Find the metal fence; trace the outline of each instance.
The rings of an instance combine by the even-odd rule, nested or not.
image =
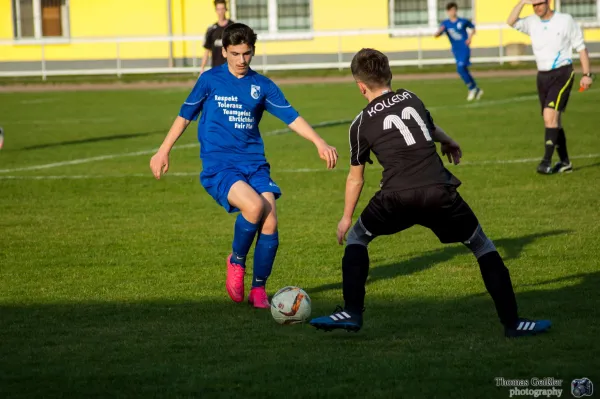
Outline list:
[[[0,40],[0,54],[6,46],[28,46],[39,47],[39,59],[34,61],[0,62],[0,77],[41,77],[44,81],[49,76],[86,75],[106,75],[145,74],[182,73],[198,74],[204,50],[202,46],[204,37],[197,35],[180,36],[122,37],[67,38],[32,40]],[[259,46],[253,62],[253,68],[262,72],[288,70],[327,69],[347,69],[352,53],[343,51],[352,40],[365,35],[373,36],[372,47],[377,47],[377,37],[414,38],[417,42],[415,50],[388,53],[391,66],[417,66],[453,64],[454,60],[448,50],[423,50],[423,39],[431,37],[436,29],[430,28],[416,28],[414,29],[373,29],[330,31],[316,31],[304,33],[259,34]],[[521,45],[517,54],[507,54],[507,49],[517,44],[506,43],[505,34],[512,29],[505,24],[478,25],[478,31],[495,31],[497,35],[497,47],[473,48],[471,62],[478,63],[503,64],[509,62],[534,61],[530,46]],[[313,54],[280,56],[269,52],[269,43],[294,42],[313,39],[322,37],[337,38],[337,50],[324,54]],[[50,60],[48,54],[52,49],[71,44],[92,46],[101,45],[114,46],[114,58],[88,61],[64,61]],[[123,50],[124,46],[138,43],[161,43],[165,45],[164,57],[156,58],[147,62],[127,57]],[[177,44],[185,48],[187,56],[174,60],[168,57],[168,48]],[[589,54],[593,58],[600,58],[600,43],[592,43]],[[600,21],[581,23],[583,30],[600,28]]]

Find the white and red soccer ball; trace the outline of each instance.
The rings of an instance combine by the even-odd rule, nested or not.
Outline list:
[[[276,322],[280,324],[295,324],[307,321],[311,313],[311,300],[307,293],[299,287],[289,286],[281,289],[271,298],[271,313]]]

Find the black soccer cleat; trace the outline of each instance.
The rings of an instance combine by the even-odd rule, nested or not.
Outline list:
[[[545,332],[549,330],[552,324],[550,320],[532,320],[520,318],[515,325],[511,328],[505,327],[505,336],[511,338],[521,337],[526,336],[533,336]]]
[[[560,161],[562,162],[557,162],[554,166],[552,172],[555,173],[569,173],[573,171],[573,168],[572,163],[568,162],[569,163],[564,162]]]
[[[538,165],[537,169],[537,173],[546,175],[550,175],[554,173],[551,165],[549,162],[545,162],[543,161]]]
[[[319,330],[323,330],[327,332],[337,329],[344,329],[350,332],[357,332],[361,329],[363,322],[362,315],[344,310],[341,306],[337,306],[333,313],[330,315],[313,319],[308,323]]]

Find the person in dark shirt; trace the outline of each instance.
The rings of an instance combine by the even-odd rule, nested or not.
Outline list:
[[[435,142],[440,142],[442,155],[447,155],[449,161],[458,164],[462,156],[461,147],[437,125],[423,103],[415,93],[405,89],[391,90],[392,75],[387,57],[377,50],[363,49],[353,57],[351,70],[362,95],[370,102],[354,120],[350,127],[351,166],[346,185],[344,214],[338,226],[337,237],[340,246],[349,230],[342,264],[344,308],[339,307],[330,315],[310,320],[311,325],[322,330],[344,329],[357,332],[362,326],[366,283],[369,267],[368,244],[378,236],[394,234],[419,224],[433,231],[442,243],[463,243],[477,258],[485,285],[494,302],[506,336],[515,337],[536,334],[547,330],[552,323],[548,320],[530,320],[519,318],[516,301],[509,272],[491,240],[484,233],[475,214],[457,191],[460,181],[447,170],[437,152]],[[371,151],[383,167],[381,190],[374,195],[351,230],[352,218],[363,187],[365,164],[370,163]]]
[[[218,18],[217,22],[209,27],[206,32],[204,45],[205,53],[202,61],[200,74],[204,72],[209,58],[211,58],[211,65],[213,68],[224,64],[226,60],[222,53],[222,38],[224,30],[234,22],[226,18],[227,6],[225,0],[215,0],[214,2],[216,14]]]

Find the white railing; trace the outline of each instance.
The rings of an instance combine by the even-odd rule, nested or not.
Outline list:
[[[26,63],[39,62],[39,69],[29,70],[16,70],[0,71],[0,77],[23,77],[40,76],[44,81],[49,76],[88,75],[116,75],[120,77],[125,74],[187,73],[198,74],[201,60],[199,56],[205,50],[201,47],[205,37],[198,35],[178,36],[120,37],[60,38],[0,40],[0,55],[4,46],[35,46],[40,48],[39,61],[21,61]],[[417,37],[417,56],[413,59],[390,60],[391,66],[417,66],[453,64],[454,58],[425,58],[426,51],[422,48],[422,38],[429,38],[435,32],[436,28],[413,28],[411,29],[364,29],[337,31],[317,31],[302,33],[295,32],[272,34],[260,34],[258,39],[260,43],[259,52],[255,56],[255,69],[265,72],[270,71],[315,69],[344,69],[349,67],[349,62],[344,60],[344,38],[366,35],[379,35],[398,38],[403,37]],[[144,67],[132,68],[123,66],[123,61],[135,61],[135,59],[124,58],[121,49],[124,43],[183,43],[191,48],[191,54],[186,59],[192,58],[192,65],[180,67]],[[114,67],[74,69],[48,69],[47,50],[55,46],[63,46],[67,44],[108,44],[115,44],[115,58],[103,61],[114,62]],[[337,37],[337,52],[333,51],[325,54],[337,60],[332,62],[282,63],[273,62],[273,54],[269,55],[269,43],[316,39],[320,37]],[[502,64],[506,62],[534,61],[533,55],[524,55],[506,56],[505,51],[505,44],[504,34],[512,29],[505,24],[477,25],[478,31],[497,31],[498,35],[497,55],[484,57],[474,55],[471,60],[474,63],[493,63]],[[580,23],[583,29],[600,28],[600,21]],[[593,58],[600,58],[600,53],[593,52],[589,55]],[[374,40],[373,47],[377,48],[377,44]],[[163,60],[169,60],[166,55]]]

